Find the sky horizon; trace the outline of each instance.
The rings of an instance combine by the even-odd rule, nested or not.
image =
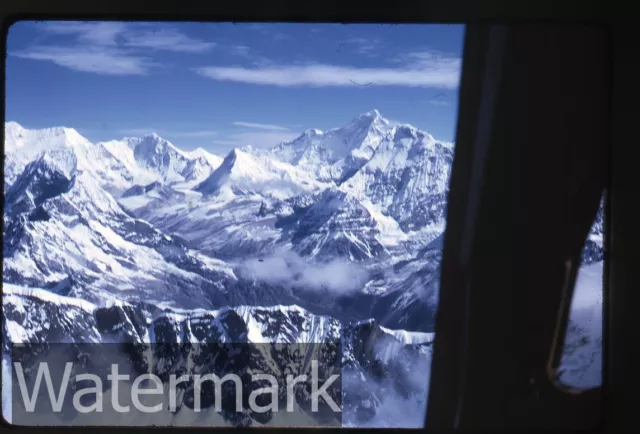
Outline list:
[[[460,25],[298,24],[166,23],[23,21],[10,26],[7,38],[5,121],[14,121],[26,128],[72,127],[93,142],[143,135],[155,132],[186,151],[200,147],[219,155],[239,146],[269,147],[285,140],[291,140],[308,128],[326,130],[342,126],[361,113],[376,109],[389,121],[411,124],[444,141],[454,141],[464,27]]]

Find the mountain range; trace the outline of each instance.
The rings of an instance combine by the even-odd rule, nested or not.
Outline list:
[[[428,366],[437,308],[442,244],[446,221],[446,202],[455,146],[412,126],[388,122],[376,109],[355,117],[344,126],[326,131],[307,129],[296,139],[268,149],[250,146],[234,149],[222,158],[203,149],[184,151],[156,134],[92,143],[72,128],[26,129],[14,122],[5,122],[3,261],[3,355],[9,352],[5,342],[103,342],[123,339],[140,343],[172,340],[196,342],[222,339],[218,333],[197,338],[189,331],[194,320],[224,329],[229,320],[241,328],[223,339],[251,342],[303,342],[340,338],[344,341],[343,367],[360,379],[345,392],[345,426],[422,426],[426,404],[427,377],[418,388],[408,380],[403,356]],[[597,374],[597,360],[584,360],[588,351],[597,351],[598,331],[577,321],[564,379],[578,383]],[[592,292],[602,263],[602,213],[598,214],[582,259],[591,272],[588,286]],[[248,416],[241,420],[227,414],[225,421],[237,425],[268,423]],[[390,409],[410,406],[410,415],[399,418]],[[392,380],[380,380],[374,369],[383,369]]]

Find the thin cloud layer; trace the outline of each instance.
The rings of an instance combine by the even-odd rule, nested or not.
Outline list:
[[[347,294],[361,289],[368,277],[367,271],[358,265],[337,259],[327,263],[313,263],[306,260],[295,253],[281,248],[268,257],[260,259],[251,259],[243,262],[239,270],[240,274],[245,277],[306,290],[327,292],[337,295]]]
[[[217,45],[212,42],[208,42],[192,38],[174,29],[163,29],[159,30],[138,32],[127,32],[123,34],[125,40],[124,45],[126,47],[173,51],[175,52],[200,53],[208,51]]]
[[[117,46],[116,37],[124,32],[127,28],[127,23],[119,22],[62,22],[46,22],[38,23],[38,29],[43,32],[56,35],[76,35],[80,42],[96,45],[105,46]]]
[[[74,47],[52,46],[36,46],[25,50],[10,53],[10,55],[20,58],[46,61],[50,61],[60,66],[78,71],[96,73],[106,75],[146,75],[151,68],[159,65],[147,57],[134,55],[128,53],[118,49],[112,49],[105,47]]]
[[[240,42],[229,47],[231,54],[250,60],[250,65],[220,65],[197,67],[192,69],[201,76],[220,81],[283,87],[357,87],[380,86],[429,87],[449,89],[458,87],[461,59],[457,56],[428,49],[418,50],[398,54],[388,59],[380,59],[380,66],[337,65],[320,62],[303,64],[275,62],[262,56]],[[217,43],[190,36],[173,27],[150,23],[104,22],[46,22],[35,24],[35,28],[46,36],[64,36],[73,38],[71,43],[38,44],[8,54],[15,57],[51,62],[73,70],[108,75],[146,75],[162,65],[150,58],[151,54],[160,51],[180,53],[205,53],[215,48]],[[343,49],[361,57],[380,58],[384,41],[368,38],[353,38],[344,40],[338,46],[338,51]],[[261,32],[272,37],[280,33],[277,28],[260,24],[247,26],[248,30]],[[245,125],[251,129],[260,127]]]
[[[52,22],[43,24],[37,28],[46,33],[77,36],[78,41],[93,45],[106,46],[113,46],[118,45],[125,47],[195,53],[208,51],[215,47],[215,43],[191,37],[171,27],[161,28],[154,24],[148,23],[101,22]]]
[[[452,89],[458,87],[459,73],[459,63],[453,62],[448,62],[440,64],[433,64],[426,68],[424,64],[409,68],[364,68],[329,65],[325,64],[268,66],[260,68],[214,66],[198,68],[194,71],[205,77],[220,81],[229,81],[259,85],[269,85],[283,87],[346,87],[369,86],[396,86],[445,88]]]
[[[249,122],[235,121],[237,122],[233,122],[233,125],[238,126],[250,128],[269,130],[278,131],[285,131],[289,130],[289,128],[281,126],[270,124],[257,123]]]
[[[119,22],[46,22],[37,24],[37,29],[46,35],[62,35],[75,37],[75,42],[69,45],[35,45],[8,54],[12,56],[25,59],[48,61],[73,70],[108,75],[146,75],[153,69],[162,65],[151,60],[145,53],[160,50],[187,53],[202,53],[215,48],[215,43],[193,38],[173,28],[157,28],[150,24],[135,24]]]

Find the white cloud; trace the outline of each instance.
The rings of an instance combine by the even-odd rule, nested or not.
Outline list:
[[[56,34],[76,35],[79,42],[99,46],[109,45],[113,46],[118,45],[135,48],[197,53],[204,52],[214,48],[216,44],[199,39],[192,38],[174,28],[168,27],[162,27],[158,24],[144,23],[133,24],[124,22],[60,22],[44,22],[39,28],[44,32]]]
[[[295,253],[281,248],[275,251],[273,255],[265,258],[248,260],[243,263],[240,269],[240,273],[247,277],[272,283],[285,285],[300,289],[318,291],[325,291],[335,294],[342,294],[360,290],[367,280],[368,272],[356,264],[337,259],[327,263],[312,263],[302,258]]]
[[[21,51],[10,52],[9,55],[25,59],[49,61],[63,67],[78,71],[95,73],[107,75],[146,75],[150,69],[159,65],[147,57],[135,55],[115,48],[82,46],[76,47],[50,46],[34,46]]]
[[[116,22],[60,22],[51,22],[37,23],[37,28],[42,32],[49,35],[62,35],[73,36],[75,41],[70,44],[40,45],[32,46],[9,54],[17,57],[35,60],[50,61],[60,66],[79,71],[110,75],[145,75],[160,64],[146,56],[145,52],[156,50],[191,53],[202,53],[215,47],[215,43],[192,38],[171,27],[161,27],[157,24]]]
[[[457,56],[439,51],[428,49],[424,49],[422,50],[399,54],[391,59],[392,62],[407,65],[411,65],[416,68],[423,69],[455,69],[459,71],[461,64],[461,59]]]
[[[458,84],[460,63],[458,59],[448,59],[444,61],[434,61],[428,62],[423,60],[412,67],[388,68],[363,68],[322,64],[269,66],[254,68],[215,66],[196,68],[196,72],[205,77],[220,81],[227,81],[284,87],[325,87],[392,86],[456,88]]]
[[[363,67],[316,63],[276,64],[272,62],[261,62],[251,67],[217,65],[194,68],[195,72],[205,77],[220,81],[229,81],[261,85],[269,85],[283,87],[337,87],[382,86],[428,87],[441,88],[457,88],[459,83],[461,60],[458,56],[432,50],[420,50],[399,55],[387,60],[393,66]],[[338,44],[338,51],[343,48],[370,56],[378,53],[382,45],[380,41],[361,38],[353,38]]]
[[[255,123],[249,122],[235,121],[237,122],[233,122],[233,125],[238,126],[250,128],[261,129],[268,130],[283,131],[289,130],[289,128],[281,126],[270,124]]]
[[[113,46],[117,44],[116,37],[126,30],[128,24],[121,22],[75,22],[53,21],[40,23],[38,27],[42,31],[53,34],[66,35],[77,35],[79,41],[91,44],[100,45],[109,45]]]
[[[122,34],[125,40],[124,46],[129,47],[147,49],[172,51],[176,52],[199,53],[208,51],[215,47],[215,43],[192,38],[174,29],[164,29],[140,31],[132,31]]]

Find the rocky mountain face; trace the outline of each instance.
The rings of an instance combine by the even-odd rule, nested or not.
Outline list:
[[[433,334],[392,331],[381,326],[374,320],[345,325],[332,317],[315,315],[304,309],[294,306],[240,306],[212,311],[177,311],[146,304],[115,303],[100,306],[75,298],[60,296],[41,289],[31,289],[5,284],[3,330],[5,338],[3,353],[27,366],[36,367],[34,353],[41,352],[44,343],[50,349],[64,342],[64,360],[73,360],[75,372],[108,372],[107,363],[118,353],[139,374],[150,372],[165,380],[172,374],[187,375],[202,372],[212,373],[221,378],[228,373],[239,375],[255,372],[270,374],[277,378],[280,371],[286,369],[302,374],[310,369],[303,363],[310,357],[342,377],[330,395],[344,408],[338,420],[339,424],[356,425],[371,423],[378,411],[401,397],[424,403],[429,382],[416,383],[411,374],[417,365],[428,369]],[[237,412],[227,394],[221,413],[212,411],[215,403],[209,390],[202,391],[202,410],[211,412],[211,419],[197,420],[194,416],[194,385],[192,381],[183,383],[175,410],[157,417],[165,424],[187,424],[191,426],[211,422],[236,426],[254,426],[273,425],[274,413],[255,413],[245,401],[241,412]],[[300,412],[311,418],[318,418],[309,409],[309,396],[303,391],[296,392],[296,401],[301,407]],[[31,344],[17,349],[9,348],[9,342]],[[70,401],[61,417],[73,413]],[[251,385],[248,394],[263,385],[246,382]],[[417,427],[422,421],[418,414],[413,422]],[[287,390],[283,383],[278,390]]]

